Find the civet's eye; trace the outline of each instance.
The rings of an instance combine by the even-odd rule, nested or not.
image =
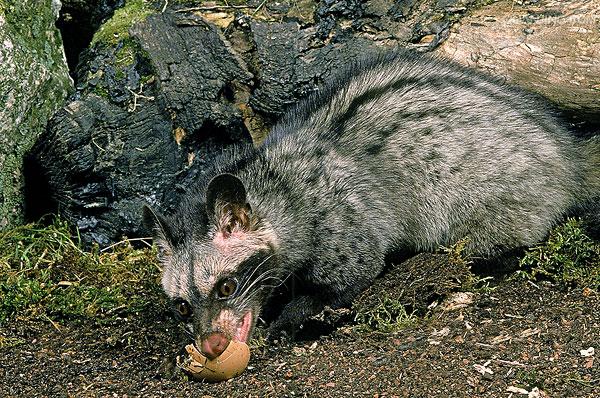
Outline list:
[[[175,308],[179,316],[184,320],[185,320],[191,317],[192,313],[192,309],[189,303],[183,299],[179,299],[175,301]]]
[[[235,293],[237,289],[237,283],[235,279],[231,278],[227,278],[219,282],[217,286],[217,294],[219,298],[225,298],[229,297]]]

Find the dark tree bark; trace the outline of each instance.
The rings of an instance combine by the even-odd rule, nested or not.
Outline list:
[[[125,235],[132,237],[144,234],[140,227],[142,203],[146,202],[168,213],[213,157],[233,142],[252,138],[258,144],[285,108],[314,90],[352,62],[370,52],[387,48],[408,47],[423,51],[435,51],[468,65],[484,68],[552,98],[560,104],[590,115],[599,114],[598,77],[598,2],[582,0],[563,2],[545,0],[517,2],[506,0],[494,2],[475,0],[317,0],[272,2],[251,1],[243,5],[196,5],[170,4],[165,11],[137,2],[116,11],[81,58],[77,82],[78,92],[70,104],[58,112],[30,160],[31,176],[32,198],[51,196],[51,201],[38,201],[31,214],[56,210],[78,225],[84,242],[105,245]],[[131,29],[117,30],[128,15],[134,22]]]

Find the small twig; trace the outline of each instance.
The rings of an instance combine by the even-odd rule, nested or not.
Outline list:
[[[46,315],[44,314],[43,316],[46,320],[50,322],[53,327],[59,332],[61,332],[60,327],[59,329],[58,323],[57,323],[51,319]]]
[[[91,141],[100,151],[105,152],[106,152],[106,150],[98,145],[94,140],[92,137]]]
[[[541,288],[533,282],[528,280],[527,282],[534,287],[539,290]]]
[[[488,374],[492,375],[495,373],[487,366],[492,362],[488,360],[482,365],[478,364],[474,364],[473,366],[477,372],[483,375]]]
[[[143,90],[143,84],[140,84],[140,89],[138,93],[135,92],[128,87],[126,87],[130,92],[133,96],[133,104],[130,105],[128,110],[130,113],[134,112],[137,108],[137,102],[138,98],[146,99],[146,100],[150,101],[154,101],[155,97],[151,96],[145,96],[142,94]]]
[[[161,13],[164,13],[169,3],[169,0],[165,0],[164,6],[163,7],[161,11]]]
[[[524,319],[524,316],[516,315],[505,313],[504,316],[508,317],[506,318],[520,319]]]
[[[263,0],[260,5],[256,8],[252,14],[253,17],[265,4],[266,4],[267,0]]]
[[[149,247],[153,246],[147,241],[151,238],[147,237],[143,237],[145,238],[137,238],[125,239],[108,246],[100,250],[101,253],[109,250],[121,244],[126,243],[133,241],[140,241]]]
[[[42,254],[37,260],[35,266],[34,264],[34,269],[37,269],[39,265],[42,261],[48,252],[48,250],[49,249],[45,248]]]
[[[281,362],[283,363],[279,364],[275,371],[275,373],[279,372],[281,369],[282,368],[286,365],[287,365],[287,362]]]
[[[596,384],[600,379],[588,380],[590,381],[580,379],[570,378],[566,378],[565,381],[577,383],[586,386],[592,386]]]
[[[252,8],[251,6],[243,5],[225,5],[221,6],[217,5],[216,6],[212,6],[194,7],[182,9],[177,10],[176,12],[181,13],[199,11],[209,11],[213,10],[232,9],[245,9]]]
[[[107,311],[106,315],[111,315],[117,312],[122,310],[123,309],[127,308],[127,306],[126,305],[122,305],[117,307],[110,309],[112,310]]]
[[[83,387],[83,391],[85,392],[95,385],[95,383],[92,383],[87,386]]]
[[[509,361],[497,359],[494,360],[494,361],[504,365],[516,366],[521,367],[527,367],[527,365],[514,361]]]

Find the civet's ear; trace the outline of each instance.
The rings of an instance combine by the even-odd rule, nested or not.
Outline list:
[[[251,208],[247,201],[247,196],[246,189],[242,181],[237,177],[231,174],[225,173],[216,176],[209,182],[206,193],[206,210],[210,219],[215,220],[218,228],[225,236],[229,236],[231,232],[237,229],[241,231],[248,231],[252,228],[253,224],[251,212]]]
[[[148,205],[144,204],[143,209],[142,222],[145,230],[152,233],[153,239],[159,250],[159,255],[170,255],[172,252],[173,240],[173,236],[167,219]]]
[[[237,177],[231,174],[226,173],[215,176],[209,183],[206,193],[206,206],[207,214],[212,218],[215,214],[215,208],[218,202],[222,204],[229,204],[242,207],[247,205],[246,194],[246,190],[242,181]]]

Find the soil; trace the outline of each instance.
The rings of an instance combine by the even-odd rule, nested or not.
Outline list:
[[[38,321],[15,321],[3,335],[23,342],[0,350],[0,397],[292,397],[484,397],[600,397],[600,296],[587,288],[567,290],[544,282],[536,283],[509,279],[502,275],[495,275],[493,288],[476,290],[456,295],[466,276],[443,255],[420,255],[393,268],[360,298],[355,307],[367,306],[385,293],[406,300],[418,316],[416,322],[394,333],[367,332],[357,327],[348,311],[330,311],[306,324],[303,331],[334,329],[319,336],[300,336],[294,341],[275,341],[253,349],[249,367],[240,377],[221,383],[211,384],[189,380],[179,372],[169,375],[173,359],[187,342],[181,328],[169,315],[163,302],[158,302],[150,310],[135,317],[119,319],[106,324]]]

